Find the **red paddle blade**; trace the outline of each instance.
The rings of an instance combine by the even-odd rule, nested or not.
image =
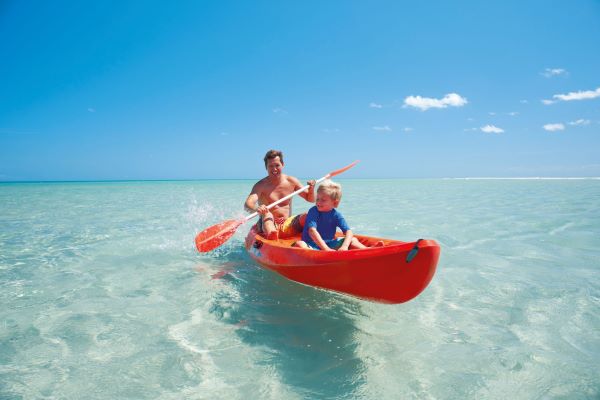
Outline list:
[[[195,239],[196,246],[199,252],[208,252],[218,247],[227,241],[235,232],[238,227],[245,222],[245,219],[239,219],[235,220],[228,220],[208,228],[198,234]]]
[[[360,160],[358,160],[340,169],[333,171],[328,174],[329,177],[332,177],[340,174],[346,171],[356,165],[359,161]]]

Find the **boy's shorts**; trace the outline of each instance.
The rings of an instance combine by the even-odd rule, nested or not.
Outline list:
[[[325,240],[325,242],[329,248],[336,250],[340,248],[344,242],[344,238],[335,238],[331,240]],[[311,248],[317,250],[321,250],[320,248],[315,242],[311,241],[306,241],[305,243]]]
[[[300,215],[296,215],[291,217],[285,218],[278,218],[274,219],[275,226],[278,232],[278,238],[287,238],[295,235],[302,232],[303,228],[300,221]],[[259,219],[256,225],[259,233],[263,233],[263,220],[262,216],[259,216]]]

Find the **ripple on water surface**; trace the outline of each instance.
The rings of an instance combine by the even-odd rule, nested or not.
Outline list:
[[[217,222],[241,215],[240,206],[253,181],[153,182],[0,185],[0,398],[178,398],[353,399],[440,398],[558,398],[583,399],[600,397],[600,378],[597,372],[600,355],[600,210],[595,199],[600,198],[600,181],[562,181],[342,180],[345,194],[340,208],[356,232],[409,241],[421,237],[437,239],[443,248],[437,273],[429,287],[414,301],[394,306],[370,303],[296,284],[256,266],[241,246],[248,226],[241,227],[231,240],[210,254],[196,254],[192,240],[198,231]],[[297,198],[294,211],[305,211],[310,205]]]

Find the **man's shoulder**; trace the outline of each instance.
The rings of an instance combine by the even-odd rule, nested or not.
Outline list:
[[[300,183],[300,181],[295,177],[290,175],[286,175],[285,178],[287,182],[295,186],[299,185]]]
[[[266,184],[268,181],[268,176],[261,178],[256,184],[258,185],[261,184]]]
[[[266,186],[268,182],[268,177],[264,177],[255,183],[253,187],[255,190],[259,190]]]

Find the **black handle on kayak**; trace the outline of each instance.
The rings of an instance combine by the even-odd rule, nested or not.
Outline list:
[[[413,247],[408,254],[406,258],[406,263],[410,263],[416,256],[419,250],[418,244],[424,239],[418,239]]]

